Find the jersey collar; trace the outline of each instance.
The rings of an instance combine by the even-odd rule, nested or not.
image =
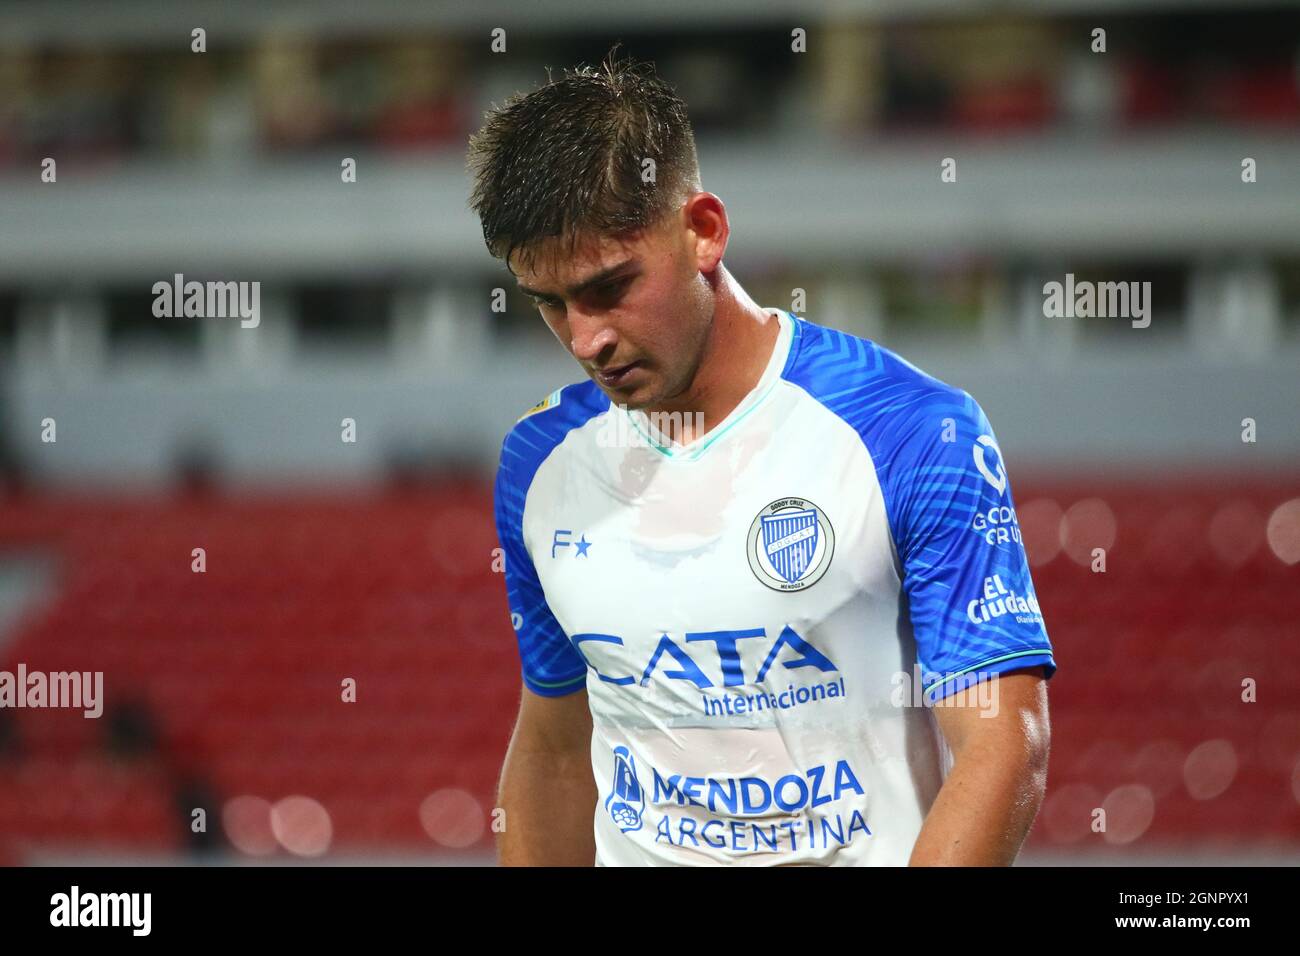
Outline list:
[[[723,435],[729,432],[765,401],[778,384],[790,353],[794,333],[795,319],[788,311],[768,307],[763,310],[776,315],[780,324],[778,337],[771,356],[757,383],[724,419],[708,431],[684,445],[668,442],[662,434],[650,424],[649,416],[639,410],[628,410],[622,406],[613,406],[622,414],[626,416],[648,445],[664,457],[673,460],[696,460]]]

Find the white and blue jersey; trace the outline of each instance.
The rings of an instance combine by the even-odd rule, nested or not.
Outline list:
[[[773,354],[757,385],[721,423],[686,445],[667,444],[649,416],[615,405],[591,380],[560,389],[522,417],[504,440],[496,484],[496,520],[525,685],[539,695],[560,696],[586,688],[593,721],[591,759],[599,793],[594,822],[598,864],[905,864],[952,759],[927,704],[965,688],[974,676],[1042,665],[1050,678],[1056,667],[1021,542],[1008,480],[991,426],[972,397],[931,377],[878,344],[770,308],[782,325]]]

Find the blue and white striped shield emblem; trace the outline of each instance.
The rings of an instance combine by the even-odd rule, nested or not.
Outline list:
[[[817,512],[811,509],[796,511],[790,511],[762,517],[762,534],[765,553],[771,565],[787,582],[794,583],[802,577],[810,565],[818,543],[818,525]]]

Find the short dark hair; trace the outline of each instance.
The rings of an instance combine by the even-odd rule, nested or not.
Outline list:
[[[488,113],[483,127],[469,139],[467,165],[476,179],[469,206],[479,215],[488,252],[507,262],[516,251],[526,268],[534,266],[539,239],[564,236],[570,255],[582,237],[625,236],[655,224],[701,185],[694,140],[684,101],[658,76],[652,63],[616,59],[616,43],[598,70],[584,64],[526,95],[518,94]],[[642,182],[643,161],[654,160],[655,182]]]

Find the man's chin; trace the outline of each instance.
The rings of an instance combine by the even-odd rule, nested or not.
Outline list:
[[[604,392],[610,400],[612,404],[622,406],[628,411],[640,411],[653,405],[653,398],[643,389],[630,392],[602,388]]]
[[[612,404],[624,406],[628,411],[641,410],[652,405],[659,399],[648,382],[631,388],[622,388],[615,386],[607,386],[593,378],[599,388],[610,400]]]

